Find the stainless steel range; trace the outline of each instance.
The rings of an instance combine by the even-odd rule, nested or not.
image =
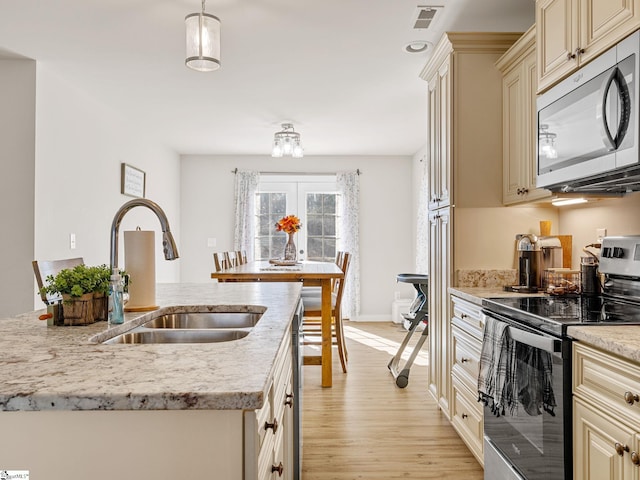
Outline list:
[[[505,358],[508,371],[504,389],[488,396],[482,394],[488,383],[479,381],[479,391],[485,402],[485,480],[519,479],[572,480],[571,338],[567,334],[567,327],[574,325],[633,324],[640,324],[640,236],[620,237],[606,237],[602,244],[599,269],[604,276],[601,294],[566,296],[551,296],[492,298],[483,300],[483,312],[485,323],[485,340],[483,346],[483,358],[486,372],[487,358],[494,354],[501,354],[500,361]],[[506,351],[496,352],[497,347],[486,334],[489,325],[508,338]]]

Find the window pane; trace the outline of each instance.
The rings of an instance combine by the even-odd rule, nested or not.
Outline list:
[[[334,194],[325,194],[323,200],[323,209],[325,214],[335,214],[336,212],[336,195]]]
[[[322,227],[322,217],[318,215],[312,215],[307,214],[307,236],[321,236],[323,232]]]
[[[332,215],[331,216],[327,216],[323,217],[323,232],[325,236],[334,236],[335,238],[336,232],[336,217]]]
[[[307,214],[315,214],[322,213],[322,200],[323,194],[317,194],[313,193],[307,195]]]
[[[309,260],[320,261],[323,259],[323,252],[322,239],[318,238],[308,238],[307,242],[308,246],[308,256]]]

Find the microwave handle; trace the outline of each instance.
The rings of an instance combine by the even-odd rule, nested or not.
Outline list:
[[[601,89],[601,101],[599,105],[599,110],[601,118],[601,132],[602,138],[609,151],[614,151],[620,146],[625,135],[627,133],[631,111],[631,104],[628,87],[625,81],[622,73],[618,67],[614,68]],[[615,84],[618,90],[618,94],[621,104],[621,114],[620,119],[615,137],[611,135],[607,121],[607,100],[608,94],[613,84]]]

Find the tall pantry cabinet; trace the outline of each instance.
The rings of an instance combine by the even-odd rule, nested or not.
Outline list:
[[[430,224],[429,281],[429,390],[446,416],[451,419],[451,369],[452,365],[451,342],[451,326],[452,310],[448,289],[452,286],[456,266],[455,251],[477,240],[456,234],[456,211],[467,208],[477,209],[502,207],[502,77],[494,62],[520,37],[521,33],[459,33],[449,32],[444,34],[419,76],[428,83],[428,96],[427,159],[429,171],[429,218]],[[492,232],[479,232],[481,236]]]

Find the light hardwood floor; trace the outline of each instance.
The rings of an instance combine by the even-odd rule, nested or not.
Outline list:
[[[406,333],[400,326],[390,323],[365,323],[345,322],[345,329],[349,354],[349,370],[347,374],[342,373],[336,354],[333,358],[333,388],[321,388],[320,383],[320,367],[310,365],[304,367],[303,418],[303,480],[343,480],[444,479],[483,480],[483,471],[437,406],[427,391],[426,342],[423,351],[412,367],[408,386],[403,389],[397,387],[386,366]],[[419,336],[415,333],[411,343]]]

